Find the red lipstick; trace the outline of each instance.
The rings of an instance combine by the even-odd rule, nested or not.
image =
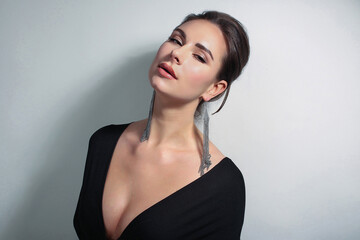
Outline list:
[[[176,75],[172,67],[169,65],[165,63],[161,63],[160,65],[159,63],[158,69],[160,74],[165,77],[171,79],[177,79]]]

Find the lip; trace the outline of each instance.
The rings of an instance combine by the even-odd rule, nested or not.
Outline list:
[[[162,63],[158,65],[159,70],[160,74],[164,76],[165,77],[170,78],[177,79],[177,77],[172,67],[169,65],[165,63]]]

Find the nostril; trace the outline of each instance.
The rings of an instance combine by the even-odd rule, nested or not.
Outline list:
[[[175,53],[173,49],[170,54],[170,56],[176,63],[180,63],[180,61],[179,56],[178,58],[176,51]]]

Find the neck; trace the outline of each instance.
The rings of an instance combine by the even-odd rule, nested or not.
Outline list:
[[[198,134],[198,130],[194,122],[194,115],[198,102],[199,101],[194,101],[180,104],[179,102],[174,103],[164,98],[159,94],[157,94],[154,100],[154,104],[149,137],[148,142],[149,146],[156,147],[168,147],[180,149],[187,148],[194,146],[196,134]]]

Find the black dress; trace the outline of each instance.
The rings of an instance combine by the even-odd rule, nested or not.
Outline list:
[[[119,240],[196,240],[200,239],[213,240],[239,240],[242,228],[245,208],[245,186],[242,173],[230,158],[226,157],[200,177],[143,211],[130,222],[121,235]],[[126,124],[113,124],[102,127],[93,133],[89,141],[88,149],[82,185],[73,221],[76,232],[79,239],[106,239],[102,210],[102,197],[108,169],[117,141],[130,122]]]

